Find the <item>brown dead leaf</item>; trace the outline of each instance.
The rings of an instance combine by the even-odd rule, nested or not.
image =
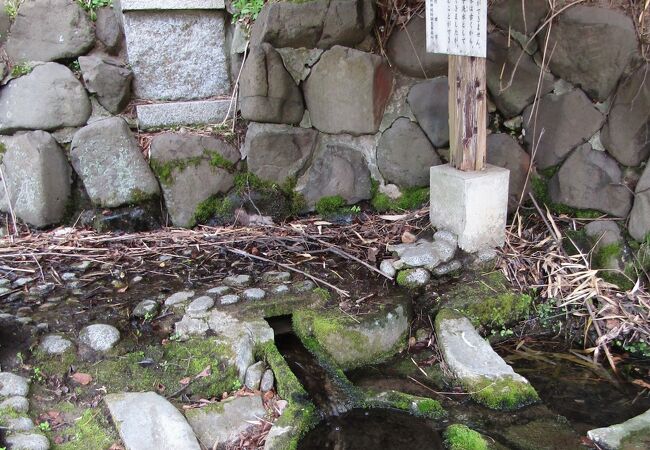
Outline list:
[[[379,251],[380,250],[374,247],[371,247],[367,249],[367,257],[370,262],[376,262],[376,257]]]
[[[115,443],[107,450],[125,450],[124,447],[117,443]]]
[[[191,382],[191,378],[190,377],[186,377],[179,380],[179,384],[183,385],[183,386],[187,385]]]
[[[195,378],[202,378],[207,377],[211,375],[211,366],[208,366],[202,370],[199,374],[197,374]]]
[[[638,379],[636,379],[631,382],[634,384],[640,386],[647,389],[650,389],[650,383],[643,381],[645,380]]]
[[[77,372],[72,375],[71,374],[71,379],[77,383],[82,385],[85,386],[91,383],[93,379],[91,375],[86,373]]]

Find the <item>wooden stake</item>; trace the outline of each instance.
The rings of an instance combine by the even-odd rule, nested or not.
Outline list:
[[[449,121],[450,143],[450,163],[455,168],[464,171],[480,171],[485,167],[486,153],[486,131],[487,109],[486,84],[486,71],[485,58],[449,55]]]

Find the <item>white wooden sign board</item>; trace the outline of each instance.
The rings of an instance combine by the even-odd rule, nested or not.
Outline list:
[[[487,0],[426,0],[426,52],[466,56],[486,57],[486,44],[487,38],[486,34],[487,20]]]

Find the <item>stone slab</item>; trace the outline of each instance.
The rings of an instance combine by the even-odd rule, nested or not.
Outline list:
[[[601,447],[607,450],[619,449],[623,440],[633,434],[642,430],[650,430],[650,409],[644,413],[630,419],[625,422],[607,427],[595,429],[588,431],[589,438]],[[633,449],[638,447],[629,447]]]
[[[507,214],[509,170],[489,165],[483,171],[465,172],[456,169],[447,164],[430,167],[430,221],[435,228],[450,231],[458,236],[458,246],[469,253],[487,248],[504,245],[505,237],[505,230]]]
[[[225,0],[120,0],[122,11],[158,10],[214,10],[225,9]]]
[[[180,102],[137,105],[136,110],[140,128],[145,129],[174,126],[187,125],[194,125],[214,123],[221,123],[226,116],[230,104],[230,100],[208,100],[204,101]]]
[[[222,11],[189,10],[163,11],[125,11],[124,16],[124,25],[127,47],[128,60],[134,75],[133,89],[135,97],[150,100],[194,100],[220,96],[229,96],[231,92],[226,48],[225,17]]]
[[[126,448],[130,450],[170,450],[174,449],[193,450],[200,450],[199,444],[191,428],[181,413],[170,403],[162,397],[152,392],[132,393],[112,394],[105,396],[105,401],[118,431]]]

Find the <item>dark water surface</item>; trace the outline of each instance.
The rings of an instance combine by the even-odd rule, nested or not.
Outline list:
[[[390,450],[433,450],[444,449],[440,436],[434,425],[431,421],[416,418],[404,412],[384,409],[354,409],[343,415],[328,418],[319,424],[305,436],[298,446],[299,450],[317,450],[324,449],[347,450],[369,450],[373,449]]]

